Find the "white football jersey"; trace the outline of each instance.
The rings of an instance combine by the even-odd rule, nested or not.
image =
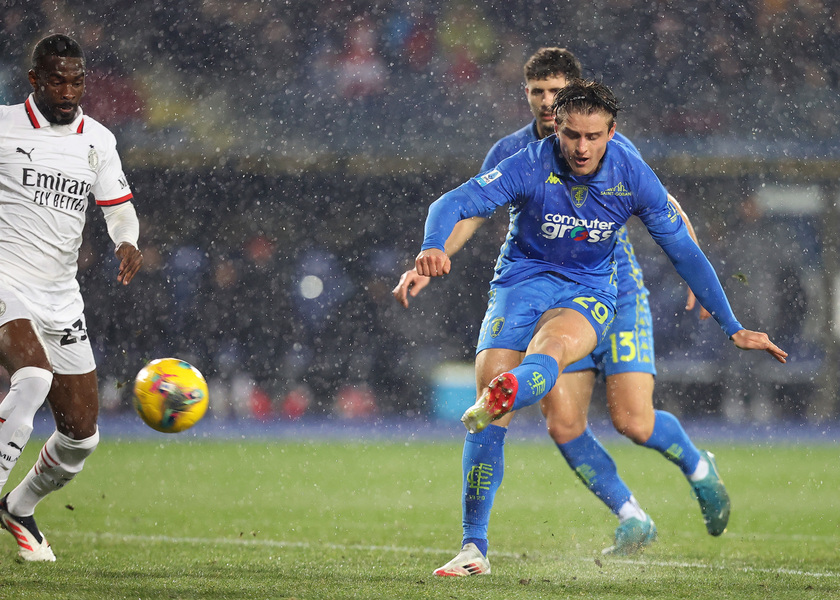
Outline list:
[[[76,279],[78,254],[81,244],[89,193],[101,207],[112,206],[131,200],[132,194],[122,169],[113,134],[102,125],[79,110],[73,122],[68,125],[53,125],[40,113],[31,94],[23,104],[0,107],[0,279],[23,294],[26,299],[43,307],[49,307],[57,314],[80,314],[83,306]]]

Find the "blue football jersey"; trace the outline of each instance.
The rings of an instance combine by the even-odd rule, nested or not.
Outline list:
[[[510,226],[496,265],[494,283],[508,285],[527,279],[531,274],[549,271],[558,273],[583,285],[601,289],[614,288],[616,279],[615,250],[619,231],[633,214],[638,216],[659,243],[689,235],[687,229],[673,205],[667,201],[667,191],[633,146],[614,139],[609,142],[600,168],[592,175],[580,177],[573,174],[561,154],[556,136],[552,135],[525,148],[441,197],[434,217],[428,220],[424,248],[441,248],[455,222],[463,218],[490,215],[497,207],[509,205]]]
[[[641,267],[636,259],[635,252],[625,227],[616,234],[618,247],[615,256],[617,275],[618,296],[646,291]],[[500,139],[495,143],[486,156],[481,168],[481,172],[491,170],[507,157],[511,156],[531,143],[540,140],[537,130],[536,120],[532,120],[530,124]],[[640,155],[638,150],[631,141],[620,133],[616,132],[612,140],[621,142]]]

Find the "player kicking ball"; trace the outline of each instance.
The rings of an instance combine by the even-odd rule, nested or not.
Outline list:
[[[553,386],[561,369],[589,354],[604,335],[615,311],[615,287],[612,260],[617,232],[631,215],[638,215],[681,274],[739,349],[764,349],[783,363],[786,354],[770,342],[765,334],[745,330],[735,319],[711,265],[690,237],[684,223],[654,174],[635,152],[612,140],[618,107],[611,90],[593,82],[577,81],[557,95],[553,109],[557,134],[532,145],[441,198],[430,209],[424,245],[415,265],[419,275],[438,276],[448,273],[450,266],[443,243],[458,220],[491,213],[498,206],[511,205],[511,227],[491,285],[491,300],[480,335],[476,361],[480,400],[462,418],[469,431],[477,435],[506,413],[540,401]],[[715,469],[711,456],[704,456],[707,469]],[[707,518],[711,534],[717,526]]]

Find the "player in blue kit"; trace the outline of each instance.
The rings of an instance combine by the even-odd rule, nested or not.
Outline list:
[[[769,342],[766,335],[743,330],[732,315],[713,270],[686,232],[685,226],[658,180],[633,150],[618,142],[606,143],[614,135],[615,99],[605,87],[589,82],[572,89],[579,95],[560,94],[556,109],[559,135],[535,144],[440,199],[430,210],[426,241],[417,261],[418,274],[439,275],[449,271],[449,259],[441,252],[442,244],[457,219],[490,213],[496,206],[511,204],[511,229],[502,251],[491,290],[491,302],[482,331],[476,362],[479,391],[492,386],[464,416],[465,424],[479,436],[490,421],[510,409],[535,402],[551,388],[559,370],[592,350],[611,318],[616,303],[612,257],[617,232],[631,214],[638,214],[693,288],[702,290],[701,299],[714,313],[739,347],[767,349],[782,362],[785,354]],[[511,365],[517,365],[526,349],[528,356],[517,372]],[[497,372],[510,370],[514,373],[491,380]],[[535,291],[544,295],[535,306]],[[529,386],[518,386],[519,381],[529,380]],[[527,311],[515,310],[520,303]]]
[[[566,368],[541,405],[553,441],[584,484],[619,518],[614,545],[603,552],[611,554],[630,554],[641,550],[655,539],[656,529],[618,474],[613,460],[587,427],[587,414],[597,370],[606,376],[608,405],[616,429],[636,443],[656,449],[680,467],[695,491],[709,534],[721,535],[729,519],[729,497],[715,469],[712,456],[694,446],[674,415],[653,409],[654,353],[648,293],[625,228],[619,231],[620,249],[616,254],[619,308],[609,334],[590,356]],[[434,573],[440,576],[461,576],[489,572],[487,534],[490,512],[504,474],[504,439],[513,411],[491,424],[485,432],[466,435],[463,460],[463,483],[464,541],[461,553]],[[552,103],[556,92],[582,73],[580,63],[571,51],[556,47],[538,49],[524,65],[526,98],[534,118],[529,125],[499,140],[485,157],[482,173],[529,144],[553,134],[554,126]],[[405,272],[392,293],[407,308],[409,295],[414,296],[430,281],[412,269]],[[447,255],[456,253],[485,219],[476,218],[459,221],[446,243]],[[685,221],[692,238],[696,240],[691,223],[674,198],[669,197]],[[616,132],[614,139],[633,147],[629,140]],[[690,290],[686,308],[691,311],[695,302]],[[701,319],[711,316],[701,307]]]

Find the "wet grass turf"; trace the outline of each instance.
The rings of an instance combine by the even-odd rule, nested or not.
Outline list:
[[[128,442],[105,437],[82,476],[40,504],[36,516],[59,558],[55,564],[17,564],[12,537],[4,533],[0,541],[0,599],[106,598],[175,599],[347,598],[442,599],[477,597],[512,599],[524,598],[688,599],[840,598],[840,468],[835,445],[710,445],[734,502],[729,529],[720,539],[707,536],[698,507],[678,469],[653,452],[622,441],[608,444],[623,476],[659,528],[659,541],[638,558],[603,558],[599,551],[610,544],[616,519],[581,485],[548,441],[510,442],[506,447],[506,477],[497,500],[490,532],[492,575],[465,579],[435,578],[430,573],[453,556],[460,543],[460,442],[330,441],[194,441],[178,435]],[[29,467],[41,445],[34,440],[27,448],[21,467]],[[12,484],[24,475],[14,471]]]

